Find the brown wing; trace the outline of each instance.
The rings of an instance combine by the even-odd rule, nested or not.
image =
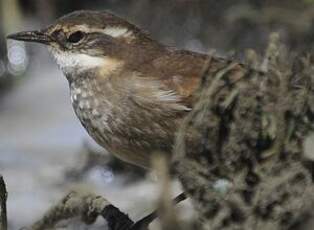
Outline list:
[[[190,51],[180,50],[170,50],[168,54],[157,59],[153,63],[154,67],[159,70],[160,75],[160,79],[163,83],[165,89],[169,90],[173,90],[181,99],[183,104],[191,109],[195,98],[195,92],[198,88],[205,68],[209,60],[210,64],[210,71],[215,71],[221,66],[225,63],[225,60],[218,58],[211,57],[207,55],[194,52]]]

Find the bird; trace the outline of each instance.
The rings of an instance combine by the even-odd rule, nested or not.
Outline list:
[[[158,152],[164,153],[171,159],[175,136],[182,121],[189,114],[197,100],[197,91],[202,80],[203,69],[210,58],[208,68],[210,72],[216,71],[227,62],[224,59],[201,53],[180,49],[163,44],[152,38],[151,34],[122,18],[106,11],[98,11],[80,10],[68,14],[58,19],[54,23],[43,29],[32,31],[19,32],[7,36],[8,39],[40,43],[46,45],[58,65],[68,80],[72,104],[76,115],[89,134],[98,144],[117,157],[127,162],[146,168],[151,168],[151,157]]]

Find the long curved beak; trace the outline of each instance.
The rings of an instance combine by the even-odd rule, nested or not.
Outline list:
[[[47,45],[51,43],[52,41],[51,37],[42,30],[37,30],[39,31],[28,31],[20,32],[8,35],[7,38],[8,39],[18,40],[20,41],[33,42],[45,44]]]

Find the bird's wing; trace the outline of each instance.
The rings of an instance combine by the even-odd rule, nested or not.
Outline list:
[[[214,72],[226,64],[226,60],[190,51],[179,50],[181,51],[170,51],[167,55],[160,58],[154,60],[154,67],[160,71],[160,79],[165,90],[171,91],[179,97],[182,104],[188,108],[192,108],[196,98],[195,92],[196,92],[200,84],[204,72],[207,67],[210,69],[210,72]]]

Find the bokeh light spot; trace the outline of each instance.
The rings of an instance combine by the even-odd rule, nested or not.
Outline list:
[[[28,58],[25,47],[24,43],[16,41],[11,41],[9,42],[8,43],[8,65],[7,67],[9,72],[14,75],[21,75],[26,70],[28,63]]]

